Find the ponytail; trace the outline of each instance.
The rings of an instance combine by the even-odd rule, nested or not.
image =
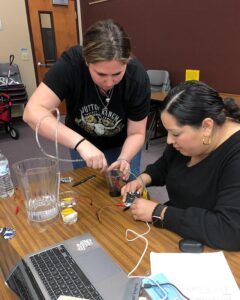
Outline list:
[[[240,123],[240,108],[236,103],[234,99],[230,98],[227,98],[223,99],[225,113],[226,115],[226,117],[228,117],[237,122]]]

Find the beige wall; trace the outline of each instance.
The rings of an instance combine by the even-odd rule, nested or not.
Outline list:
[[[19,67],[23,83],[25,84],[29,98],[36,87],[36,83],[34,69],[29,33],[26,13],[25,0],[0,0],[0,20],[2,24],[2,31],[0,28],[0,63],[5,63],[9,61],[9,55],[14,53],[15,57],[14,63],[16,63]],[[79,25],[80,41],[82,41],[81,15],[80,10],[80,1],[77,1],[77,9]],[[21,49],[27,49],[28,57],[26,58],[22,53]]]
[[[2,28],[0,31],[0,63],[5,63],[9,61],[9,55],[14,54],[15,58],[14,63],[16,63],[19,67],[23,83],[25,84],[29,97],[33,92],[36,87],[35,75],[34,70],[31,47],[26,14],[25,1],[23,0],[0,0],[0,19],[2,24]],[[23,58],[22,52],[21,49],[27,49],[27,57]]]

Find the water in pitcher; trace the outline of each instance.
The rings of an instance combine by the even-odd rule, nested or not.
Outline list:
[[[18,181],[24,200],[28,218],[28,222],[33,226],[37,225],[38,230],[45,229],[44,225],[48,225],[56,221],[59,216],[59,190],[60,174],[58,168],[58,163],[55,159],[45,158],[31,158],[14,163],[13,168],[16,173]]]
[[[55,196],[47,195],[43,195],[36,198],[31,198],[28,200],[27,211],[29,222],[32,223],[38,222],[42,224],[46,223],[51,222],[56,218],[56,220],[59,216],[59,211],[58,202]]]

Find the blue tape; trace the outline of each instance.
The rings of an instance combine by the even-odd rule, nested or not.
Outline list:
[[[160,273],[152,276],[149,276],[152,280],[145,278],[142,282],[143,286],[145,285],[143,284],[153,285],[153,287],[147,288],[146,291],[148,293],[152,300],[179,300],[183,299],[176,289],[173,286],[169,285],[165,285],[161,286],[161,284],[165,283],[169,283],[168,279],[166,278],[164,274]],[[156,286],[156,283],[160,284],[160,287]]]

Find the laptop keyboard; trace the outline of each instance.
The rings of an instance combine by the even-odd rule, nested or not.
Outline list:
[[[53,248],[30,257],[33,264],[45,286],[52,300],[55,300],[61,295],[80,297],[88,299],[99,300],[103,300],[103,299],[76,263],[63,245]]]

